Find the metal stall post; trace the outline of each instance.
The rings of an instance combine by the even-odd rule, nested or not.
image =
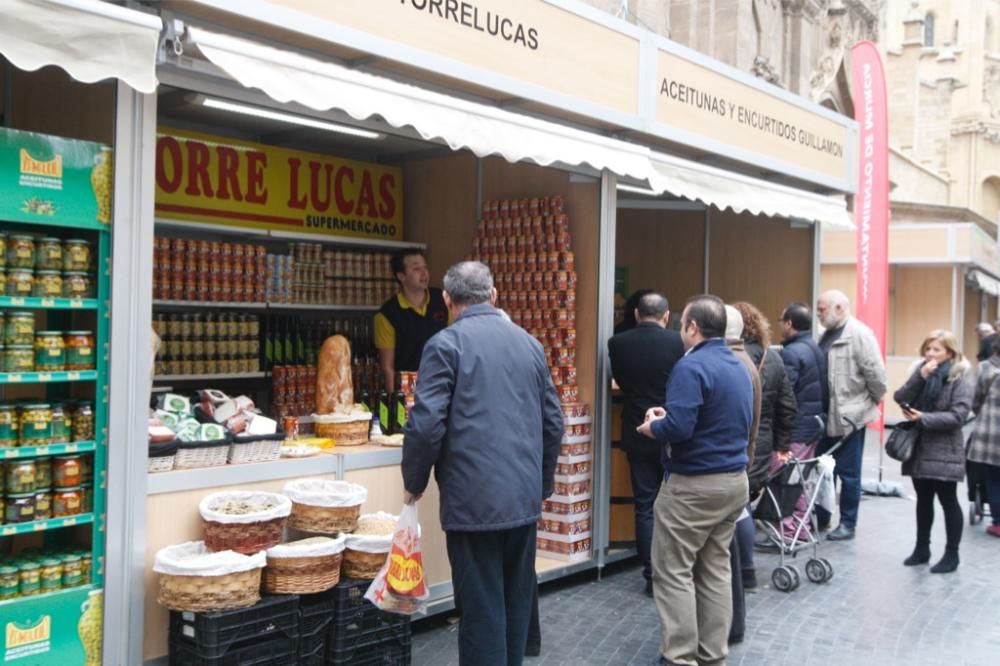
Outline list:
[[[152,366],[151,349],[151,314],[156,118],[156,94],[140,94],[122,82],[118,84],[116,110],[112,258],[108,446],[106,559],[103,664],[116,666],[142,663],[147,464],[146,439],[149,386]]]
[[[611,375],[609,361],[606,351],[608,339],[613,335],[616,246],[617,177],[612,173],[604,169],[601,180],[601,210],[599,224],[598,309],[598,328],[596,358],[596,379],[593,429],[595,450],[594,485],[594,514],[595,538],[594,542],[599,574],[607,560],[609,541],[611,460]]]

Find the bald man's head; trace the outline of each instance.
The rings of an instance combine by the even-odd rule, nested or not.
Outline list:
[[[850,315],[850,302],[847,296],[842,291],[836,290],[829,290],[821,295],[818,299],[816,305],[816,315],[822,326],[827,329],[837,328],[843,324]]]

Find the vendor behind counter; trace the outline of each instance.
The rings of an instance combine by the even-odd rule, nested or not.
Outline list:
[[[424,345],[432,336],[446,327],[449,322],[449,315],[440,289],[428,287],[430,277],[425,255],[421,250],[409,249],[397,252],[390,259],[392,272],[400,286],[400,291],[383,305],[374,318],[374,336],[385,387],[389,393],[396,391],[395,378],[397,372],[417,372]]]

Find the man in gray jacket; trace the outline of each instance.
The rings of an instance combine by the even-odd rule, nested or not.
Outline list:
[[[819,341],[820,348],[827,356],[829,403],[826,437],[821,441],[817,453],[822,454],[831,448],[842,438],[847,437],[834,455],[836,462],[836,473],[841,482],[839,527],[826,536],[831,540],[848,540],[854,538],[861,495],[861,474],[866,426],[879,418],[878,406],[887,391],[887,375],[878,343],[871,329],[851,315],[849,300],[843,292],[832,290],[820,295],[816,307],[817,318],[826,330]],[[830,514],[818,506],[817,513],[821,529],[830,523]]]
[[[456,605],[460,615],[459,652],[461,665],[504,666],[523,663],[535,584],[536,525],[541,515],[541,501],[553,493],[555,467],[563,434],[562,411],[541,344],[494,307],[497,295],[490,270],[480,262],[462,262],[450,268],[444,278],[444,298],[455,323],[432,337],[423,348],[414,407],[404,431],[402,466],[406,503],[418,500],[427,487],[432,467],[440,490],[440,518],[446,537]]]

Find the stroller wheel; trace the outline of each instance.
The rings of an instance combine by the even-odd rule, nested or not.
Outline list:
[[[800,580],[799,575],[794,566],[786,565],[777,568],[773,570],[771,579],[775,588],[783,592],[791,592],[799,586]]]
[[[821,584],[827,582],[827,568],[820,559],[809,559],[806,564],[805,571],[808,579],[812,582],[817,584]]]
[[[827,582],[834,577],[834,570],[832,564],[825,558],[819,558],[819,561],[822,563],[826,570],[826,578],[824,582]]]
[[[801,581],[799,573],[796,567],[789,565],[785,565],[792,575],[793,583],[792,590],[798,589]]]

